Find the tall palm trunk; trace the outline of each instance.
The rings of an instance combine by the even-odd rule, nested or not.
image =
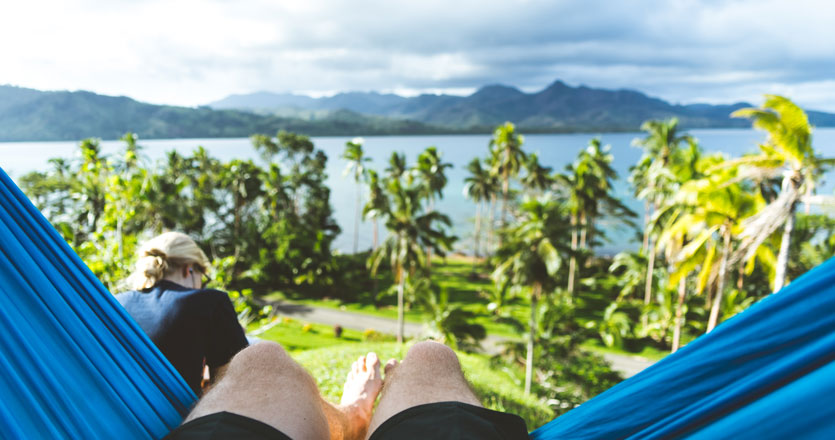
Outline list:
[[[506,225],[507,208],[509,195],[509,176],[505,176],[503,183],[503,191],[502,204],[500,216],[500,226],[503,227]],[[501,247],[502,241],[501,235],[499,235],[498,240],[498,246]]]
[[[486,255],[490,255],[492,253],[494,240],[495,218],[495,212],[497,201],[497,197],[495,193],[490,194],[491,198],[489,212],[488,231],[487,238]]]
[[[481,227],[481,209],[483,202],[479,201],[476,205],[475,230],[474,243],[474,247],[473,272],[475,272],[479,258],[479,250]]]
[[[376,215],[373,219],[373,251],[377,252],[376,251],[378,247],[378,223]],[[376,274],[372,276],[372,292],[374,300],[373,300],[375,308],[379,307],[377,304],[378,284],[378,280]]]
[[[644,219],[644,223],[645,227],[644,230],[642,246],[641,250],[644,254],[648,250],[649,244],[649,235],[648,228],[650,220],[650,204],[647,199],[644,206],[645,210]]]
[[[682,315],[683,311],[683,306],[686,294],[686,277],[682,277],[679,282],[678,291],[678,299],[676,307],[675,322],[671,352],[673,353],[677,351],[680,346],[681,329],[683,324],[683,319]]]
[[[587,245],[587,217],[585,212],[582,212],[580,218],[580,226],[579,224],[580,232],[580,241],[579,245],[580,249],[586,249]]]
[[[356,190],[356,203],[354,233],[353,253],[356,254],[358,253],[358,243],[359,227],[361,212],[361,192],[360,188],[359,181],[357,181]]]
[[[239,263],[238,263],[241,251],[241,244],[240,234],[242,218],[241,217],[241,212],[243,205],[243,201],[236,194],[235,201],[234,226],[233,225],[234,243],[232,273],[231,280],[237,280],[237,278]]]
[[[575,282],[576,260],[576,253],[578,244],[577,219],[577,214],[573,213],[570,220],[571,228],[571,248],[572,252],[569,264],[568,284],[567,289],[569,295],[573,295]]]
[[[428,244],[426,247],[426,253],[427,257],[426,260],[426,264],[427,276],[431,270],[432,260],[432,249]],[[430,196],[428,209],[428,213],[432,213],[434,210],[434,198]]]
[[[595,231],[594,226],[595,219],[593,215],[589,215],[586,219],[586,224],[585,228],[586,232],[586,242],[584,247],[589,249],[593,246],[594,232]],[[585,264],[586,268],[590,267],[592,260],[590,259],[586,259]]]
[[[652,291],[654,266],[655,262],[657,249],[653,242],[649,225],[649,221],[648,221],[644,231],[647,248],[649,252],[645,287],[644,304],[649,305],[651,299]],[[642,322],[645,328],[648,323],[648,318],[645,314],[642,320]],[[655,203],[650,207],[656,208]]]
[[[717,285],[717,290],[714,297],[708,322],[706,333],[708,333],[713,330],[717,324],[719,312],[721,308],[727,268],[728,258],[730,251],[731,231],[729,225],[725,225],[723,233],[723,252],[719,270]]]
[[[376,251],[378,247],[378,222],[376,217],[374,217],[373,220],[373,251]]]
[[[650,238],[649,247],[649,257],[648,261],[646,279],[644,301],[644,305],[649,305],[651,300],[653,283],[653,275],[656,256],[656,247]],[[648,317],[645,313],[642,318],[642,323],[645,328],[648,324]]]
[[[533,290],[531,298],[531,313],[529,323],[529,337],[527,342],[526,363],[525,386],[524,390],[525,394],[530,394],[533,368],[533,353],[537,327],[536,326],[536,322],[537,304],[541,290],[541,286],[538,282],[533,285]]]
[[[399,270],[398,297],[398,324],[396,337],[398,343],[403,343],[404,337],[404,300],[405,278],[405,274],[402,266]]]
[[[795,219],[795,204],[793,204],[785,224],[777,260],[773,289],[773,293],[779,291],[785,284],[789,250],[791,242],[791,236]]]

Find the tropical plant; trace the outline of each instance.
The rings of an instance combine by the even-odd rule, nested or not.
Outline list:
[[[680,133],[677,118],[672,118],[666,121],[652,120],[644,122],[640,128],[648,134],[642,139],[634,139],[633,144],[642,148],[644,153],[637,166],[633,167],[630,180],[635,190],[635,194],[638,199],[645,200],[645,225],[643,247],[648,253],[648,265],[644,296],[644,304],[649,306],[652,294],[653,277],[657,248],[653,243],[653,238],[660,232],[651,228],[654,223],[650,221],[654,212],[661,208],[675,192],[679,184],[678,180],[670,167],[676,156],[682,142],[695,142],[690,135]]]
[[[752,119],[754,128],[765,130],[768,134],[766,141],[760,145],[760,154],[747,156],[729,162],[725,165],[736,168],[741,178],[759,180],[764,176],[782,176],[782,188],[777,198],[745,222],[740,236],[742,240],[734,260],[740,258],[748,260],[754,257],[761,244],[781,227],[783,231],[776,263],[773,291],[779,291],[786,283],[786,273],[797,204],[802,201],[809,203],[832,203],[831,199],[814,195],[817,184],[825,172],[835,164],[835,159],[818,157],[812,145],[812,129],[805,112],[790,100],[781,96],[767,94],[762,108],[748,108],[737,110],[732,116]]]
[[[488,170],[482,167],[481,159],[473,158],[467,167],[470,175],[465,178],[464,195],[476,203],[475,227],[474,236],[474,247],[473,249],[475,258],[473,264],[473,269],[475,269],[476,262],[480,256],[480,245],[482,217],[482,213],[484,206],[495,192],[497,192],[497,183]]]
[[[447,288],[438,289],[425,278],[421,278],[421,291],[418,297],[418,302],[429,316],[429,320],[426,324],[430,334],[433,338],[454,348],[467,351],[472,351],[478,348],[481,342],[486,336],[486,331],[483,325],[471,322],[477,316],[474,312],[464,309],[461,305],[450,305]]]
[[[489,144],[491,155],[491,161],[492,173],[501,179],[502,187],[502,202],[501,215],[499,220],[501,225],[505,226],[510,195],[510,181],[518,175],[526,159],[526,155],[522,149],[524,140],[523,136],[516,133],[515,125],[509,122],[505,122],[494,130],[492,139]]]
[[[372,159],[364,156],[362,145],[364,141],[362,138],[354,138],[353,140],[346,142],[346,147],[341,157],[348,162],[344,172],[345,175],[351,174],[356,184],[356,211],[354,229],[353,253],[358,253],[358,248],[359,226],[362,206],[362,198],[361,183],[367,179],[367,173],[365,163]]]
[[[676,271],[671,275],[670,283],[674,284],[698,266],[702,266],[697,285],[697,292],[701,292],[710,279],[716,282],[716,294],[712,301],[712,306],[707,328],[708,333],[714,328],[718,321],[732,249],[732,239],[739,231],[739,226],[743,220],[752,215],[763,202],[739,182],[733,170],[714,165],[714,170],[724,169],[726,172],[714,172],[703,178],[687,182],[680,187],[671,204],[663,210],[656,213],[656,218],[660,218],[668,209],[672,212],[658,243],[662,245],[671,241],[684,243],[674,260],[678,262]],[[722,156],[713,156],[706,159],[717,163],[722,163]]]
[[[402,343],[404,332],[404,291],[407,278],[414,276],[426,267],[426,257],[425,248],[430,248],[442,256],[450,247],[455,238],[447,235],[443,227],[452,224],[447,216],[436,211],[424,213],[420,188],[406,185],[398,179],[389,180],[387,190],[389,199],[388,208],[384,214],[386,228],[389,233],[387,238],[378,249],[371,254],[367,262],[374,276],[383,260],[388,260],[397,285],[398,307],[398,323],[397,340]]]
[[[619,306],[619,302],[612,302],[604,311],[602,318],[597,321],[591,320],[586,323],[587,328],[596,330],[604,344],[608,347],[622,347],[624,338],[628,336],[631,330],[631,324],[627,314],[617,310]]]
[[[426,148],[423,152],[419,154],[416,165],[410,171],[410,179],[420,188],[421,196],[428,202],[427,212],[434,212],[434,205],[435,197],[443,198],[443,190],[447,183],[447,179],[445,170],[452,167],[453,164],[442,162],[441,156],[436,147],[431,146]],[[427,267],[431,267],[432,253],[431,248],[427,248]]]
[[[624,251],[616,254],[609,268],[609,272],[617,277],[620,290],[618,300],[630,298],[643,286],[646,279],[646,272],[647,267],[645,255],[641,253]]]
[[[559,252],[563,229],[564,219],[558,203],[549,197],[544,196],[539,199],[526,198],[519,208],[521,218],[503,233],[506,239],[498,252],[499,264],[492,275],[498,289],[507,281],[514,285],[530,287],[530,295],[531,313],[528,327],[529,331],[527,344],[525,393],[530,393],[534,361],[533,356],[537,330],[536,320],[538,309],[538,302],[543,295],[553,290],[555,286],[555,276],[562,263],[562,256]]]
[[[376,171],[368,169],[368,179],[369,199],[363,209],[363,217],[372,219],[373,227],[372,250],[376,250],[378,246],[378,220],[388,209],[387,203],[388,203],[385,193],[384,185]]]
[[[570,295],[574,293],[577,267],[577,256],[586,254],[594,244],[593,237],[601,232],[596,229],[596,220],[604,214],[630,223],[628,218],[635,215],[613,195],[613,180],[617,178],[617,174],[611,166],[613,157],[609,152],[609,146],[602,147],[599,138],[593,138],[586,149],[580,152],[574,163],[566,167],[566,174],[557,175],[556,180],[570,214],[571,234],[571,257],[569,263],[568,283],[567,290]]]
[[[536,196],[540,195],[542,191],[549,189],[554,182],[554,179],[551,174],[553,168],[542,166],[536,153],[530,153],[525,159],[522,164],[525,171],[525,175],[520,180],[524,188]]]

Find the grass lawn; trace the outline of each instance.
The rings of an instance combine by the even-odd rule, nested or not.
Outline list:
[[[441,288],[447,288],[450,304],[460,306],[477,314],[476,322],[484,326],[489,334],[510,338],[520,338],[521,336],[511,325],[495,322],[486,307],[490,301],[483,293],[493,288],[493,283],[488,274],[482,271],[477,278],[471,278],[472,264],[469,260],[458,257],[449,257],[445,259],[433,258],[432,275],[433,281]],[[289,299],[293,303],[337,309],[392,319],[397,319],[396,297],[386,297],[382,304],[377,306],[369,301],[346,302],[336,299],[316,299],[294,298]],[[521,322],[526,322],[529,314],[529,302],[523,298],[515,298],[504,309]],[[426,315],[419,309],[413,308],[405,312],[405,319],[409,322],[421,323],[425,321]],[[274,301],[287,299],[280,291],[264,296],[264,299]],[[381,291],[390,288],[390,278],[387,285],[383,281],[379,287]]]
[[[262,339],[278,342],[301,364],[313,375],[324,397],[335,403],[339,401],[346,375],[352,362],[360,356],[372,351],[378,354],[383,363],[390,358],[402,359],[413,342],[401,345],[394,342],[392,336],[376,334],[364,334],[358,331],[344,330],[340,338],[336,338],[332,326],[306,323],[298,320],[285,318],[257,337]],[[534,397],[523,395],[523,372],[520,368],[506,366],[492,367],[488,356],[457,352],[467,378],[486,407],[517,414],[525,419],[530,431],[554,419],[554,413],[548,406]]]
[[[314,324],[288,318],[281,318],[281,321],[275,324],[268,330],[258,335],[257,338],[278,342],[288,351],[293,352],[345,344],[359,343],[370,340],[379,341],[393,341],[394,337],[377,333],[369,335],[357,330],[344,329],[340,338],[336,338],[333,326]]]
[[[450,255],[447,259],[434,258],[432,268],[433,282],[448,292],[450,304],[459,306],[476,314],[475,321],[485,327],[489,335],[498,336],[511,339],[521,339],[522,334],[510,324],[497,322],[487,308],[490,301],[486,292],[492,292],[494,285],[487,272],[482,268],[477,277],[473,276],[472,263],[470,259]],[[365,299],[354,302],[344,302],[337,299],[318,299],[290,298],[292,302],[307,305],[337,309],[391,319],[397,319],[396,299],[392,296],[384,298],[377,306],[370,299],[370,292],[360,296]],[[639,340],[627,348],[614,348],[606,347],[597,340],[590,340],[582,345],[587,349],[600,353],[611,353],[632,356],[639,356],[658,361],[669,353]],[[577,299],[577,316],[581,322],[599,319],[611,300],[603,294],[584,291]],[[502,310],[521,323],[527,323],[530,313],[529,302],[524,293],[508,301]],[[418,323],[425,321],[426,315],[416,307],[406,311],[406,321]],[[390,277],[381,277],[380,290],[388,289],[392,282]],[[269,300],[282,300],[286,297],[278,292],[263,297]]]
[[[467,378],[477,395],[487,408],[519,414],[526,422],[530,431],[554,419],[554,413],[548,406],[532,396],[525,395],[523,391],[521,371],[507,368],[498,370],[491,368],[489,359],[485,356],[460,353],[457,354]],[[293,353],[293,357],[312,374],[325,398],[335,403],[339,401],[346,375],[352,362],[360,356],[372,351],[378,354],[383,363],[390,358],[403,359],[410,344],[401,345],[394,343],[368,342],[370,343],[351,343]]]

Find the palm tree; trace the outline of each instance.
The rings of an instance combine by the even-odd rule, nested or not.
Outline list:
[[[386,173],[386,177],[390,179],[399,179],[406,174],[407,170],[406,159],[404,154],[393,151],[389,159],[389,166],[385,169]]]
[[[427,148],[418,156],[417,163],[411,171],[410,177],[416,181],[419,188],[420,188],[422,197],[428,201],[428,212],[434,211],[434,205],[435,197],[443,198],[443,189],[447,183],[447,178],[444,170],[453,166],[449,163],[442,162],[441,156],[438,152],[436,147],[432,146]],[[431,267],[432,250],[427,247],[427,267]]]
[[[367,173],[364,164],[372,159],[365,157],[362,147],[363,138],[356,138],[346,143],[346,148],[341,157],[348,161],[344,174],[348,176],[349,172],[354,178],[356,185],[356,210],[354,230],[354,236],[353,251],[356,255],[358,251],[358,243],[359,227],[362,203],[362,199],[361,182],[366,179]]]
[[[369,199],[363,209],[363,217],[372,219],[373,225],[373,245],[372,249],[376,250],[378,246],[378,218],[385,214],[388,208],[387,203],[388,203],[382,183],[377,172],[369,168],[368,175]]]
[[[597,219],[603,215],[617,218],[631,225],[629,218],[636,215],[613,195],[614,188],[613,181],[619,177],[611,164],[614,158],[610,151],[612,146],[601,147],[601,142],[599,138],[593,138],[586,149],[582,154],[588,170],[586,177],[589,197],[582,216],[583,226],[580,239],[580,247],[584,248],[593,246],[593,236],[597,232],[596,223]]]
[[[498,265],[493,274],[493,278],[499,289],[507,280],[514,285],[529,287],[531,292],[530,314],[526,361],[525,393],[530,393],[533,367],[533,353],[537,330],[538,301],[543,294],[552,291],[555,285],[554,277],[563,262],[558,248],[564,219],[557,203],[548,196],[538,199],[526,199],[520,206],[521,219],[506,231],[507,241],[503,244],[498,253],[502,263]]]
[[[703,178],[687,182],[681,186],[673,201],[665,210],[673,211],[663,232],[658,241],[659,246],[666,246],[678,250],[674,260],[678,262],[677,269],[671,276],[671,283],[679,282],[699,264],[702,268],[697,287],[697,292],[701,292],[710,280],[716,280],[716,293],[713,299],[706,332],[712,331],[718,321],[732,249],[732,238],[739,233],[739,225],[756,211],[758,203],[756,195],[739,182],[733,170],[725,168],[723,172],[718,172],[722,168],[714,166],[714,172]],[[721,157],[713,156],[710,160],[721,161]],[[660,218],[664,211],[659,211],[655,218]],[[718,263],[714,260],[721,250]]]
[[[613,156],[608,153],[609,147],[602,148],[599,138],[593,138],[586,149],[580,152],[574,163],[566,167],[567,173],[556,177],[570,213],[571,234],[571,256],[569,264],[568,284],[567,288],[569,295],[574,294],[577,265],[577,256],[580,250],[592,246],[595,229],[595,221],[604,213],[621,218],[635,215],[612,194],[614,188],[612,180],[617,178],[617,174],[611,166]]]
[[[517,134],[513,123],[505,122],[494,130],[493,136],[489,144],[491,152],[493,172],[500,177],[502,184],[502,206],[500,220],[502,227],[506,220],[507,207],[510,191],[510,180],[517,176],[526,158],[526,156],[522,148],[524,140],[523,136]]]
[[[379,248],[371,254],[368,261],[372,274],[376,276],[377,269],[384,259],[388,259],[397,285],[398,305],[398,322],[397,341],[403,343],[404,325],[404,290],[407,279],[426,267],[427,257],[424,248],[431,248],[440,255],[450,248],[455,238],[447,235],[442,227],[451,225],[450,219],[439,212],[423,212],[421,188],[404,185],[399,179],[390,180],[387,190],[391,202],[384,204],[389,208],[384,212],[386,228],[389,232],[388,237]]]
[[[478,158],[474,158],[467,166],[470,175],[465,178],[464,195],[476,203],[474,243],[474,255],[475,259],[473,265],[474,271],[476,263],[480,256],[480,246],[482,207],[496,190],[495,181],[487,170],[482,167],[482,161]]]
[[[477,315],[473,312],[465,309],[459,305],[453,305],[449,303],[448,291],[445,287],[438,289],[431,285],[428,278],[421,278],[416,281],[420,293],[417,299],[429,316],[429,320],[426,325],[435,338],[455,349],[473,350],[479,346],[479,341],[485,338],[486,330],[482,325],[471,322]]]
[[[647,267],[645,255],[641,253],[624,251],[615,255],[609,268],[609,272],[616,276],[621,289],[618,298],[620,300],[631,296],[644,284],[646,276],[645,271]]]
[[[423,151],[418,157],[416,166],[411,170],[413,178],[415,178],[424,198],[429,201],[428,211],[433,211],[435,197],[443,198],[443,189],[447,183],[447,178],[444,170],[452,167],[451,163],[442,162],[441,156],[438,152],[436,147],[430,146]]]
[[[696,258],[692,258],[680,267],[676,267],[677,259],[686,243],[688,230],[670,228],[677,216],[674,215],[667,219],[667,227],[662,228],[662,234],[656,245],[659,250],[664,249],[665,259],[670,266],[668,271],[671,275],[669,282],[670,286],[678,283],[673,335],[671,352],[675,352],[680,347],[681,337],[681,330],[684,323],[684,307],[687,291],[687,277],[699,260]],[[725,160],[719,156],[703,158],[701,149],[695,139],[689,139],[689,148],[677,150],[675,156],[670,165],[672,175],[674,176],[678,185],[682,185],[692,180],[700,179],[705,177],[705,169],[711,162]],[[676,208],[686,210],[691,207],[681,205]]]
[[[232,203],[229,209],[233,216],[230,241],[233,248],[234,261],[232,271],[232,280],[236,279],[241,267],[242,244],[246,243],[242,237],[246,212],[246,207],[250,206],[263,192],[260,170],[251,160],[245,161],[235,159],[223,166],[220,177],[221,186],[225,187],[232,199]]]
[[[635,188],[637,197],[647,202],[645,206],[647,225],[644,232],[644,239],[645,247],[649,252],[647,276],[645,287],[644,304],[649,305],[652,293],[653,275],[657,247],[651,243],[652,237],[656,232],[651,229],[649,223],[653,211],[658,210],[674,192],[677,186],[677,181],[669,168],[675,156],[681,142],[693,142],[693,138],[688,135],[679,133],[678,118],[673,118],[666,121],[652,120],[644,122],[640,128],[648,134],[642,139],[637,139],[632,143],[644,149],[644,154],[636,168],[632,170],[631,180]]]
[[[527,173],[521,179],[522,185],[529,191],[538,196],[544,190],[550,187],[554,182],[554,178],[551,176],[552,168],[543,166],[539,162],[537,153],[530,153],[523,163],[523,167]]]
[[[733,113],[732,117],[743,117],[751,119],[754,127],[764,130],[769,134],[766,142],[760,145],[760,154],[741,158],[726,164],[737,168],[741,176],[758,180],[765,176],[782,176],[782,187],[779,196],[761,211],[746,221],[738,254],[747,260],[753,257],[762,243],[782,226],[783,230],[777,261],[773,287],[774,293],[786,285],[786,272],[797,203],[804,200],[808,202],[821,201],[822,197],[813,197],[817,183],[824,173],[835,164],[835,159],[827,159],[816,156],[812,143],[812,130],[805,112],[786,97],[767,94],[763,107],[740,109]]]

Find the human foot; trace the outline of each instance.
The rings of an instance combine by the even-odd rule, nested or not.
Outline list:
[[[375,353],[371,352],[365,356],[361,356],[352,366],[345,383],[340,405],[345,411],[360,419],[366,427],[370,420],[374,403],[382,387],[382,381],[380,373],[380,361]]]

